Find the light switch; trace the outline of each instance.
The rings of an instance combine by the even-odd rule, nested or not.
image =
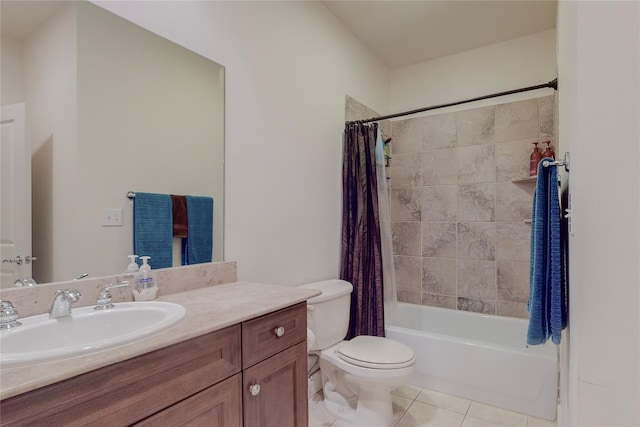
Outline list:
[[[123,224],[122,213],[122,209],[111,209],[103,208],[101,216],[101,225],[105,227],[110,226],[122,226]]]

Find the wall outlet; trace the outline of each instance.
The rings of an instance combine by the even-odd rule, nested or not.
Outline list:
[[[111,209],[103,208],[101,215],[101,224],[103,227],[114,226],[122,226],[123,224],[122,213],[122,209]]]

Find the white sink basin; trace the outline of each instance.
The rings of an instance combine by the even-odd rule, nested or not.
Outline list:
[[[106,310],[94,310],[93,306],[77,308],[73,308],[71,316],[49,319],[49,313],[20,319],[22,326],[0,331],[0,366],[6,367],[53,361],[103,350],[143,339],[167,329],[179,322],[184,316],[187,310],[181,305],[165,302],[150,301],[142,302],[116,303],[114,308]]]

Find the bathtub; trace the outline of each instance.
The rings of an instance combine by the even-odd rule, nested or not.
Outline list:
[[[416,351],[415,377],[411,384],[545,419],[552,420],[556,417],[558,381],[557,349],[550,342],[542,346],[526,347],[527,320],[502,317],[403,303],[398,303],[396,324],[386,326],[386,336],[406,344]]]

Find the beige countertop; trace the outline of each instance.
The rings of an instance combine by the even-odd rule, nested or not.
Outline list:
[[[264,314],[269,313],[306,300],[321,293],[312,289],[244,282],[234,282],[163,296],[157,300],[178,303],[186,308],[186,315],[180,322],[167,330],[140,341],[72,358],[52,362],[0,369],[0,399],[4,399],[82,374],[87,372],[215,331]]]

